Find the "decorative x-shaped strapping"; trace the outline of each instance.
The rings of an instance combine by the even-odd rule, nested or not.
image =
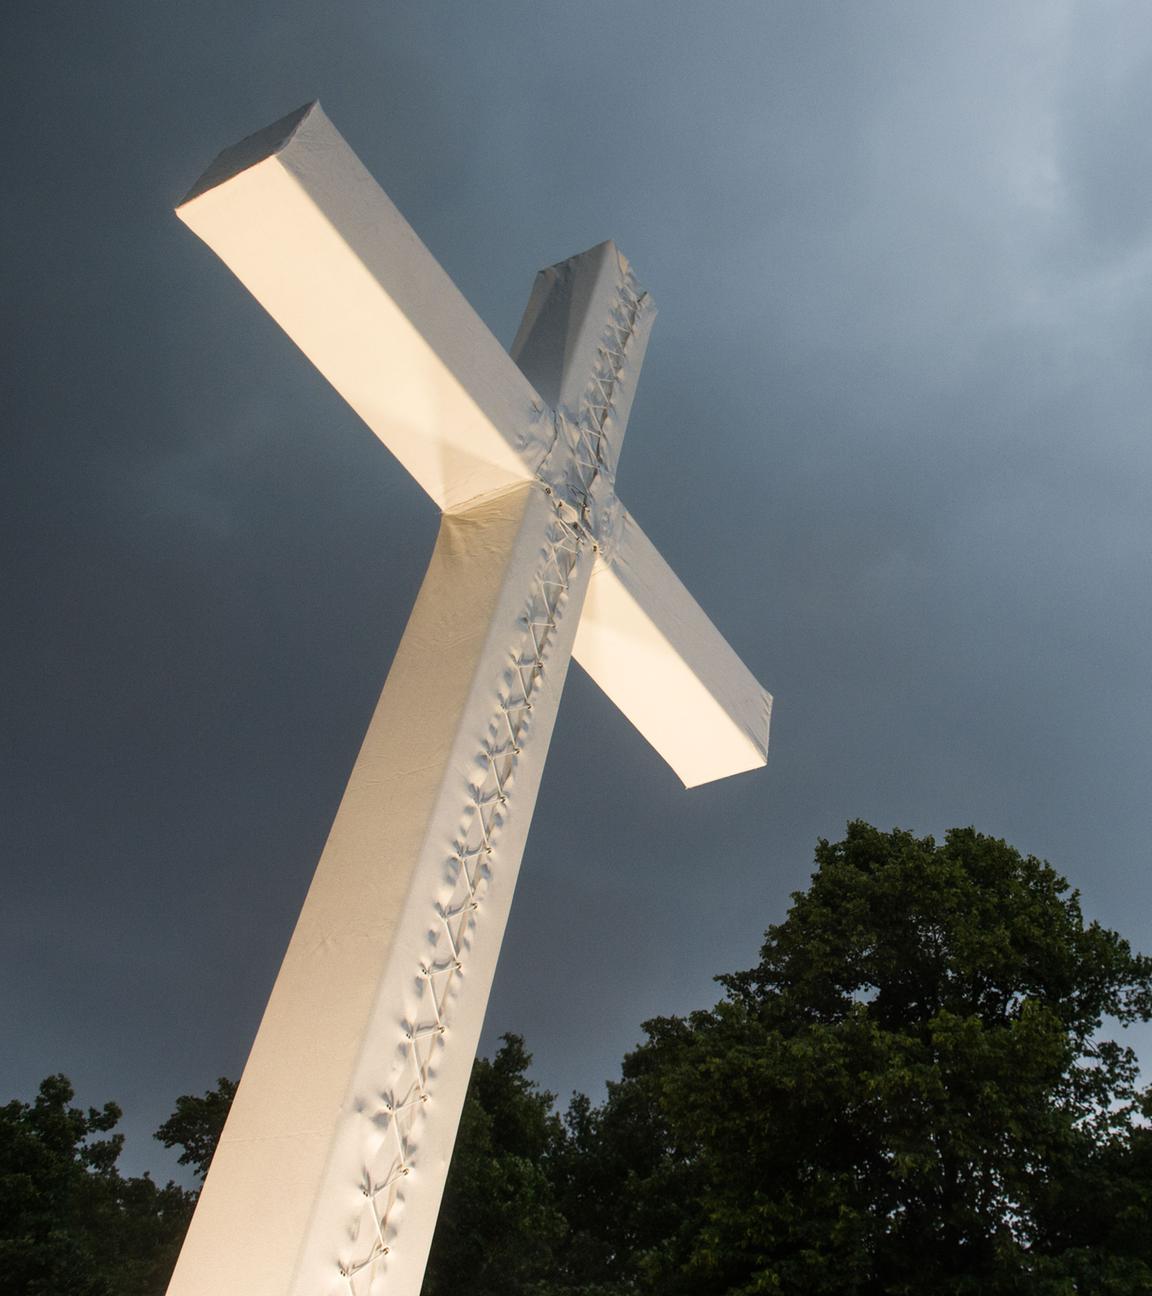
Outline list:
[[[616,295],[596,351],[596,362],[575,413],[555,410],[556,440],[540,475],[555,508],[546,543],[520,623],[520,640],[511,647],[499,694],[499,704],[475,758],[475,777],[462,810],[459,833],[446,860],[444,892],[433,906],[428,955],[418,969],[424,1013],[405,1025],[397,1073],[381,1089],[377,1105],[365,1104],[365,1153],[362,1184],[363,1206],[350,1231],[356,1241],[338,1267],[351,1296],[370,1296],[377,1275],[387,1278],[383,1262],[395,1246],[398,1220],[411,1176],[417,1172],[420,1130],[434,1093],[437,1052],[448,1046],[454,995],[466,972],[469,949],[493,870],[499,867],[499,838],[514,787],[518,759],[530,736],[533,700],[548,667],[549,647],[564,611],[572,576],[582,557],[610,534],[617,449],[614,440],[614,396],[646,298],[623,259],[617,258],[619,275]]]
[[[462,809],[458,835],[446,860],[445,883],[431,910],[428,954],[417,970],[424,1012],[406,1024],[396,1072],[380,1089],[377,1103],[364,1106],[365,1154],[362,1185],[363,1207],[350,1229],[355,1241],[338,1267],[351,1296],[369,1296],[381,1262],[393,1248],[397,1221],[409,1178],[418,1171],[418,1148],[421,1126],[434,1093],[437,1051],[448,1046],[454,995],[466,971],[472,933],[481,917],[484,899],[493,871],[499,867],[499,841],[521,754],[531,735],[533,701],[548,671],[551,644],[565,611],[571,579],[579,561],[590,559],[586,534],[564,516],[570,509],[556,499],[546,543],[519,625],[520,639],[509,652],[496,709],[474,761],[475,776]]]

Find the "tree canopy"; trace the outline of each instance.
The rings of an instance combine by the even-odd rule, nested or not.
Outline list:
[[[178,1159],[179,1164],[192,1167],[196,1177],[202,1181],[206,1175],[238,1085],[227,1077],[219,1077],[216,1088],[200,1096],[184,1095],[177,1098],[175,1110],[153,1135],[167,1148],[179,1147],[183,1149]]]
[[[474,1296],[522,1296],[533,1291],[554,1269],[557,1248],[568,1230],[556,1193],[557,1162],[564,1144],[564,1131],[554,1111],[555,1095],[539,1089],[527,1074],[531,1059],[518,1035],[506,1035],[493,1060],[478,1059],[474,1065],[423,1289],[423,1296],[455,1296],[463,1290]]]
[[[785,921],[769,929],[756,967],[720,978],[727,995],[709,1012],[654,1021],[610,1094],[603,1120],[626,1101],[667,1137],[657,1174],[670,1176],[687,1208],[634,1253],[637,1289],[693,1293],[1051,1293],[1152,1291],[1152,1183],[1148,1178],[1150,1094],[1137,1088],[1137,1058],[1102,1029],[1150,1017],[1152,965],[1115,933],[1083,919],[1078,897],[1048,865],[972,830],[951,831],[943,842],[854,823],[841,843],[820,842],[810,889],[796,895]],[[643,1203],[652,1175],[621,1199]]]
[[[1136,1056],[1116,1038],[1124,1024],[1152,1019],[1152,963],[1117,934],[1083,918],[1079,897],[1049,865],[968,828],[936,840],[852,822],[843,842],[819,842],[811,884],[768,932],[755,967],[721,976],[722,998],[710,1010],[652,1020],[600,1104],[576,1094],[563,1117],[529,1076],[530,1057],[519,1037],[506,1035],[496,1056],[475,1065],[427,1274],[424,1296],[810,1296],[899,1296],[930,1291],[948,1296],[1134,1296],[1152,1291],[1152,1090],[1139,1088]],[[78,1110],[67,1080],[46,1079],[35,1102],[0,1108],[0,1295],[66,1291],[86,1296],[161,1294],[195,1194],[118,1175],[117,1108]],[[203,1175],[235,1088],[223,1080],[202,1098],[184,1097],[156,1135]]]
[[[164,1290],[190,1217],[195,1198],[174,1184],[159,1187],[150,1177],[122,1178],[116,1167],[124,1138],[112,1132],[122,1115],[115,1103],[85,1110],[71,1106],[75,1091],[63,1075],[45,1078],[33,1103],[11,1102],[0,1110],[0,1296],[158,1296]]]

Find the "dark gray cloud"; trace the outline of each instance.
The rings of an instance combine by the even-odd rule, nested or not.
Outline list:
[[[621,465],[621,493],[705,607],[778,698],[770,769],[687,794],[579,671],[572,672],[492,1002],[489,1032],[523,1030],[546,1080],[560,1090],[598,1085],[650,1015],[708,1003],[713,973],[746,964],[809,870],[813,840],[856,816],[931,832],[970,822],[1048,858],[1083,889],[1087,911],[1150,945],[1149,833],[1152,499],[1152,190],[1147,125],[1152,24],[1144,5],[699,2],[355,3],[328,10],[297,4],[18,3],[10,7],[2,67],[10,145],[4,179],[4,589],[2,997],[0,1087],[25,1094],[47,1070],[70,1071],[88,1102],[115,1096],[130,1109],[134,1164],[156,1162],[144,1138],[176,1095],[238,1070],[431,547],[436,520],[427,502],[170,209],[218,149],[315,95],[501,339],[510,340],[536,267],[613,236],[662,307]]]

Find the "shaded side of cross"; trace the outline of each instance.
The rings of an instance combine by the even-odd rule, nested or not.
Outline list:
[[[220,155],[178,210],[182,219],[213,248],[437,503],[444,513],[432,560],[339,809],[275,985],[169,1290],[172,1296],[371,1296],[418,1296],[448,1164],[568,662],[574,655],[689,786],[762,765],[766,756],[771,701],[691,598],[614,494],[615,467],[655,309],[621,255],[609,242],[538,274],[510,359],[318,108],[311,104]]]

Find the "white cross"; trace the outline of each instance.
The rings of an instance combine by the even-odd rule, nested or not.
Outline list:
[[[615,246],[608,242],[538,274],[510,359],[317,106],[310,105],[220,154],[177,213],[224,261],[444,511],[431,564],[366,736],[272,993],[169,1290],[170,1296],[417,1296],[566,669],[573,654],[689,787],[765,763],[771,700],[697,606],[614,494],[615,466],[655,309]]]

